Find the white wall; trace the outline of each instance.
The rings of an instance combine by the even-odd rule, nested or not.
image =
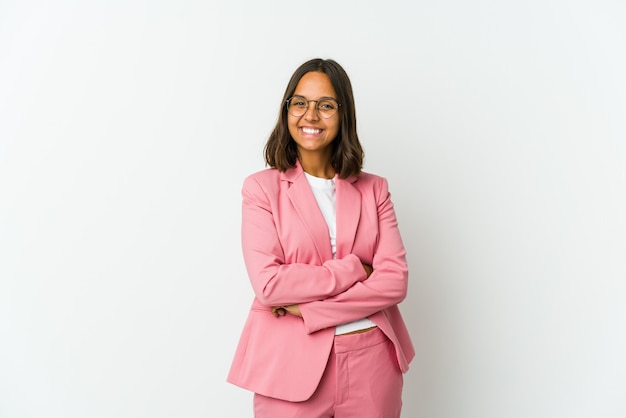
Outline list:
[[[430,2],[318,1],[314,2],[96,1],[0,1],[0,416],[4,418],[251,417],[251,394],[224,382],[252,294],[243,267],[239,241],[240,189],[244,176],[263,167],[262,146],[276,119],[280,99],[291,72],[303,61],[317,56],[337,59],[350,74],[355,90],[360,133],[366,152],[366,169],[388,177],[409,256],[411,279],[409,298],[401,305],[418,351],[406,380],[404,417],[435,418],[614,418],[626,416],[626,100],[626,4],[617,0],[444,1]]]

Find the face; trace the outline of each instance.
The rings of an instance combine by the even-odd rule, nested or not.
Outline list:
[[[307,158],[316,154],[330,160],[332,149],[330,145],[337,136],[340,128],[340,112],[327,119],[321,117],[316,109],[316,102],[311,101],[305,114],[299,117],[288,114],[288,129],[297,146],[301,158]],[[336,93],[328,76],[320,72],[308,72],[301,78],[292,96],[302,96],[309,100],[318,100],[324,97],[329,97],[337,99]]]

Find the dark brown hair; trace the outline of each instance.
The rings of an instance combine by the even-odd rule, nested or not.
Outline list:
[[[288,84],[283,97],[277,124],[268,139],[264,151],[266,164],[281,171],[295,167],[298,156],[297,145],[289,133],[286,101],[292,96],[300,80],[308,72],[321,72],[328,76],[337,95],[337,99],[341,106],[339,110],[341,119],[339,133],[332,143],[332,149],[331,163],[339,178],[346,178],[352,176],[358,176],[361,172],[364,154],[357,135],[354,99],[351,83],[345,70],[336,62],[330,59],[325,60],[317,58],[306,62],[296,69]]]

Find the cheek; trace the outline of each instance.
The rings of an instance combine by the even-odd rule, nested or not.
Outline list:
[[[333,126],[329,126],[329,130],[332,131],[333,135],[333,139],[337,137],[339,135],[341,124],[340,126],[340,122],[337,122],[335,123],[331,125]]]
[[[288,130],[292,137],[296,134],[298,129],[297,124],[297,120],[295,120],[291,117],[289,117],[287,122],[288,128]]]

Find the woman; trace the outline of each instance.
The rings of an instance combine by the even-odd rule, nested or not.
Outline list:
[[[286,89],[278,121],[265,146],[265,159],[270,168],[251,175],[243,182],[242,244],[245,263],[255,295],[228,377],[229,382],[255,392],[254,401],[255,416],[260,418],[315,417],[400,417],[403,376],[415,353],[397,304],[406,297],[408,273],[404,249],[385,178],[362,172],[363,151],[357,136],[354,102],[351,83],[344,69],[333,60],[313,59],[302,64],[294,73]]]

